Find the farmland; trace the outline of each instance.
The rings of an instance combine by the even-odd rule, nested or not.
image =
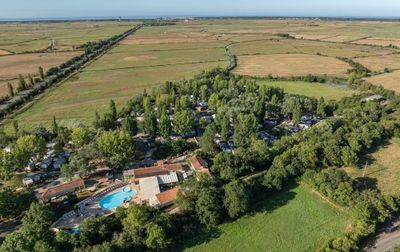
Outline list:
[[[323,97],[327,100],[338,100],[346,96],[351,96],[352,93],[353,92],[345,88],[330,85],[330,84],[311,83],[298,81],[272,81],[260,79],[258,82],[259,84],[264,85],[283,88],[286,92],[294,94],[309,96],[318,98]]]
[[[73,78],[62,85],[52,90],[25,112],[15,118],[21,121],[29,121],[31,125],[44,124],[54,116],[58,118],[61,124],[69,126],[90,121],[93,117],[95,111],[102,112],[106,110],[110,99],[116,100],[117,105],[121,106],[135,94],[140,93],[147,88],[150,92],[152,88],[169,81],[174,81],[191,77],[205,70],[220,66],[226,68],[228,59],[222,44],[218,47],[215,41],[179,40],[170,41],[167,35],[167,42],[163,40],[165,32],[159,27],[148,27],[127,39],[100,59],[90,65]],[[149,43],[147,39],[150,35],[156,37],[159,43]]]
[[[385,68],[386,68],[390,70],[396,70],[400,69],[400,54],[392,54],[388,55],[384,55],[365,57],[361,57],[356,59],[356,61],[360,63],[372,71],[381,72],[385,70]]]
[[[395,91],[398,94],[400,94],[400,71],[394,71],[394,72],[382,74],[366,78],[364,80],[370,83],[378,86],[382,86],[387,89]]]
[[[324,243],[338,235],[343,233],[349,223],[349,218],[345,213],[338,209],[334,208],[308,189],[302,186],[298,186],[275,194],[271,197],[264,201],[260,201],[256,207],[256,211],[233,222],[220,225],[214,233],[215,238],[207,240],[207,235],[201,236],[189,241],[185,251],[299,251],[315,251],[322,247]]]
[[[101,112],[106,110],[110,99],[114,99],[119,107],[136,94],[142,92],[144,88],[150,90],[168,81],[175,81],[191,77],[203,71],[219,66],[224,67],[228,65],[228,57],[225,51],[225,46],[238,60],[238,65],[234,72],[242,75],[263,77],[269,74],[282,77],[301,76],[309,74],[346,78],[350,65],[336,57],[347,57],[363,63],[377,71],[386,68],[397,68],[397,49],[392,48],[344,43],[359,40],[368,36],[396,39],[400,37],[396,29],[396,22],[333,21],[309,20],[211,20],[205,19],[186,22],[178,22],[172,26],[161,26],[145,27],[127,38],[101,58],[91,64],[70,80],[51,90],[26,110],[15,117],[22,126],[29,121],[29,127],[47,123],[54,115],[64,125],[75,125],[79,123],[90,123],[96,111]],[[282,87],[291,89],[296,93],[319,97],[320,90],[326,90],[324,97],[336,99],[352,93],[334,85],[322,85],[298,82],[300,83],[285,83]],[[84,37],[75,44],[83,43],[85,39],[89,39],[96,33],[99,37],[108,35],[116,23],[98,22],[99,35],[96,31],[88,32],[88,38]],[[93,29],[96,23],[78,23],[76,32]],[[61,37],[57,40],[71,49],[75,47],[65,34],[65,43]],[[120,22],[114,30],[119,31],[133,24],[129,22]],[[278,34],[289,33],[299,39],[289,39]],[[79,36],[73,33],[70,37]]]
[[[65,22],[49,23],[45,22],[19,23],[8,23],[0,24],[0,50],[7,51],[13,53],[19,53],[37,51],[45,49],[49,46],[51,38],[55,40],[58,50],[74,50],[74,48],[90,41],[95,41],[107,38],[127,30],[138,22],[91,22]]]
[[[38,75],[38,67],[41,66],[46,70],[52,67],[58,66],[71,58],[80,54],[82,52],[76,51],[69,52],[42,53],[27,54],[23,54],[2,56],[0,62],[0,96],[5,96],[7,93],[7,82],[11,82],[15,88],[16,84],[18,75],[25,77],[29,74],[33,76]]]
[[[347,168],[346,171],[353,177],[358,178],[364,177],[376,182],[377,188],[385,194],[394,195],[400,195],[400,189],[398,185],[400,178],[400,138],[394,138],[385,145],[378,150],[369,154],[365,161],[369,165],[356,168]]]
[[[308,74],[333,76],[346,77],[346,71],[349,66],[344,62],[337,59],[315,55],[299,54],[274,54],[270,55],[264,55],[242,56],[238,56],[238,66],[235,70],[234,73],[242,75],[251,76],[265,77],[269,75],[280,77],[303,76]],[[303,63],[307,61],[307,65]]]

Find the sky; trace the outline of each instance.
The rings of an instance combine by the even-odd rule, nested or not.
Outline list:
[[[27,18],[45,18],[76,17],[146,17],[189,16],[305,16],[309,17],[313,16],[320,17],[400,17],[400,0],[0,0],[0,19]]]

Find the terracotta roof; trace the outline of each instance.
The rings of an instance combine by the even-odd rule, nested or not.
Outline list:
[[[79,179],[66,183],[62,184],[52,187],[48,188],[42,193],[41,198],[46,200],[52,197],[55,197],[61,194],[70,192],[74,191],[78,188],[86,187],[83,179]]]
[[[159,167],[148,167],[146,168],[141,168],[135,169],[134,168],[133,173],[136,179],[149,177],[161,175],[165,175],[169,173],[169,171],[163,168]]]
[[[192,156],[188,158],[188,159],[195,171],[205,173],[209,176],[211,176],[211,174],[208,167],[207,166],[206,162],[200,157],[194,156]]]
[[[156,197],[161,206],[172,202],[176,199],[178,191],[180,190],[180,186],[179,188],[178,186],[160,193],[156,194]]]
[[[174,164],[163,164],[161,167],[170,171],[182,171],[183,169],[183,165],[181,163],[178,163]]]
[[[164,164],[160,162],[159,161],[157,166],[139,168],[128,170],[127,170],[123,172],[124,176],[133,176],[137,179],[142,178],[169,174],[170,171],[182,171],[183,169],[183,165],[179,163],[175,164]]]

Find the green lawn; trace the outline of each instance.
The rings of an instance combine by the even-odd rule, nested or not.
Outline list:
[[[324,96],[325,100],[332,100],[330,99],[338,100],[346,96],[351,96],[352,91],[347,89],[327,84],[313,83],[298,81],[278,81],[262,80],[258,80],[257,83],[264,85],[283,88],[285,92],[313,97],[319,98]]]
[[[216,230],[203,235],[197,236],[187,242],[185,251],[252,251],[287,252],[316,251],[332,238],[335,238],[344,232],[347,226],[350,222],[350,218],[345,213],[322,201],[320,197],[303,186],[298,186],[275,194],[269,197],[254,207],[258,210],[231,223],[227,223],[219,226]]]

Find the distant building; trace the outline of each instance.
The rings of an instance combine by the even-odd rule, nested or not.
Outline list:
[[[78,190],[85,188],[85,185],[84,180],[80,179],[65,183],[45,189],[41,194],[40,196],[40,200],[45,202],[46,201],[59,197],[64,196],[70,193],[72,193]]]

